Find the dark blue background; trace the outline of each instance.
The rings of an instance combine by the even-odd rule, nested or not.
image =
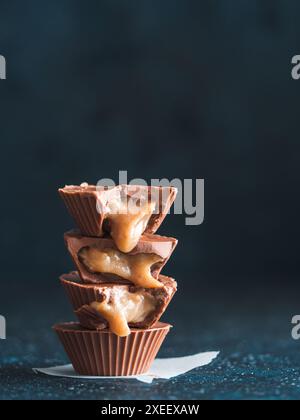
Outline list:
[[[299,156],[299,111],[300,83],[291,79],[291,57],[300,52],[300,3],[296,0],[95,0],[8,1],[0,0],[0,51],[7,59],[7,81],[0,81],[1,269],[0,312],[7,316],[11,340],[24,337],[23,356],[33,354],[45,343],[42,333],[37,337],[38,327],[46,331],[52,323],[73,317],[57,280],[58,275],[72,268],[61,235],[73,225],[57,195],[58,186],[85,181],[94,183],[100,178],[117,178],[119,170],[128,170],[130,178],[205,178],[205,223],[197,227],[186,227],[182,216],[168,217],[160,232],[178,237],[181,242],[164,272],[177,278],[179,291],[165,318],[182,328],[192,318],[211,333],[209,341],[199,341],[195,347],[202,349],[220,347],[217,332],[220,318],[231,332],[241,327],[246,318],[255,329],[262,328],[261,336],[274,334],[266,325],[265,316],[283,319],[282,340],[290,341],[290,319],[298,310],[296,297],[299,290]],[[26,359],[28,363],[45,363],[46,352],[36,358]],[[17,346],[5,349],[6,355],[16,351]]]

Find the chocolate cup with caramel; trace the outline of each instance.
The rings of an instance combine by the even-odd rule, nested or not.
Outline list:
[[[99,285],[82,283],[77,272],[61,275],[60,280],[72,305],[80,323],[84,328],[100,330],[107,328],[111,324],[111,330],[115,328],[115,332],[124,336],[128,335],[130,331],[128,327],[133,328],[149,328],[158,322],[168,306],[174,295],[177,289],[177,283],[171,278],[164,276],[160,276],[160,280],[163,285],[163,288],[151,289],[146,289],[130,285],[113,284],[105,283]],[[105,316],[105,310],[106,304],[110,316]]]
[[[129,186],[123,185],[110,188],[92,186],[87,184],[83,184],[80,186],[69,186],[59,189],[59,193],[82,235],[96,237],[102,237],[108,233],[114,240],[120,251],[125,252],[129,252],[135,247],[143,233],[154,234],[159,228],[169,211],[177,195],[177,189],[172,187]]]
[[[84,283],[121,283],[125,284],[132,283],[140,287],[149,288],[163,287],[159,280],[159,276],[162,269],[169,259],[177,244],[177,240],[173,238],[164,237],[157,235],[143,235],[138,244],[132,252],[125,254],[120,252],[111,238],[94,238],[82,236],[78,231],[70,231],[64,235],[67,248],[73,260],[81,278]]]
[[[87,330],[83,328],[77,323],[68,323],[64,324],[58,324],[53,327],[57,334],[76,372],[81,375],[92,376],[132,376],[147,373],[171,327],[169,324],[158,323],[150,329],[132,329],[130,335],[126,337],[119,337],[108,330],[96,331]]]

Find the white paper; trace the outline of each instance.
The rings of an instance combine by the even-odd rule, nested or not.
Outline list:
[[[135,379],[145,383],[151,383],[155,379],[170,379],[190,371],[196,368],[210,364],[219,354],[219,352],[208,352],[206,353],[200,353],[190,356],[174,358],[156,359],[153,363],[148,373],[142,375],[134,376],[108,377],[100,376],[83,376],[76,373],[71,365],[67,365],[47,368],[35,368],[32,370],[36,373],[41,373],[52,376],[93,380],[98,379]]]

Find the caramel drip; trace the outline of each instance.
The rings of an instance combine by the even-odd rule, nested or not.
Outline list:
[[[135,248],[139,241],[142,234],[143,234],[152,215],[155,207],[155,203],[147,203],[147,204],[139,208],[134,211],[130,212],[130,209],[120,211],[115,214],[110,214],[108,218],[110,223],[111,229],[110,233],[116,245],[119,250],[125,253],[131,252]]]
[[[121,337],[125,337],[129,335],[130,331],[125,315],[122,311],[118,311],[111,305],[110,305],[105,301],[101,303],[96,303],[91,305],[95,310],[99,312],[102,317],[107,320],[110,330],[115,334]]]
[[[89,271],[96,273],[104,273],[116,275],[133,283],[138,286],[145,288],[159,288],[163,287],[162,283],[157,280],[152,276],[151,267],[155,264],[163,261],[162,258],[155,254],[147,254],[143,253],[134,255],[128,255],[114,249],[100,249],[94,246],[83,248],[79,253],[79,258]]]
[[[154,297],[149,294],[146,294],[142,292],[131,293],[127,291],[122,291],[120,290],[113,295],[112,299],[108,298],[101,303],[93,302],[90,306],[95,310],[108,322],[110,330],[115,334],[121,337],[129,336],[130,330],[128,323],[135,322],[133,323],[141,322],[154,310],[156,305]]]

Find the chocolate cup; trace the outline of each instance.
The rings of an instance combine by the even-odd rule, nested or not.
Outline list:
[[[77,272],[61,275],[60,280],[73,307],[76,315],[81,325],[86,328],[101,330],[108,327],[108,323],[97,311],[90,307],[90,304],[94,302],[101,302],[106,298],[106,294],[110,288],[124,288],[130,292],[145,291],[152,295],[158,303],[155,310],[146,317],[144,321],[135,323],[128,323],[130,328],[149,328],[158,322],[170,303],[177,289],[177,283],[172,278],[160,275],[160,281],[164,284],[163,288],[155,289],[145,289],[130,285],[119,285],[106,283],[99,285],[86,284],[82,283]]]
[[[90,376],[130,376],[142,374],[148,372],[163,342],[171,327],[169,324],[157,323],[154,327],[145,330],[137,329],[132,329],[131,334],[127,337],[119,337],[107,330],[97,331],[85,330],[76,323],[67,323],[65,324],[58,324],[53,327],[57,334],[76,372],[81,375]]]
[[[121,191],[130,188],[127,186],[119,186],[109,189],[88,185],[86,186],[67,186],[58,190],[58,191],[70,214],[83,235],[87,236],[102,237],[104,234],[104,222],[107,218],[108,214],[107,204],[115,191]],[[131,186],[128,195],[132,195],[139,191],[143,191],[150,197],[153,192],[153,197],[157,197],[155,214],[152,215],[144,232],[154,234],[158,229],[164,220],[177,196],[177,189],[172,187]]]
[[[64,234],[64,237],[67,248],[83,282],[90,284],[91,283],[105,283],[110,282],[114,283],[131,284],[131,282],[113,274],[105,273],[96,273],[90,272],[77,255],[82,248],[96,245],[100,249],[106,249],[108,248],[118,250],[114,242],[111,238],[92,238],[81,235],[78,231],[73,230]],[[156,263],[151,270],[153,278],[158,279],[161,271],[169,259],[175,248],[178,242],[175,238],[170,238],[157,235],[143,235],[134,250],[125,255],[135,255],[141,253],[155,254],[162,258],[162,262]]]

